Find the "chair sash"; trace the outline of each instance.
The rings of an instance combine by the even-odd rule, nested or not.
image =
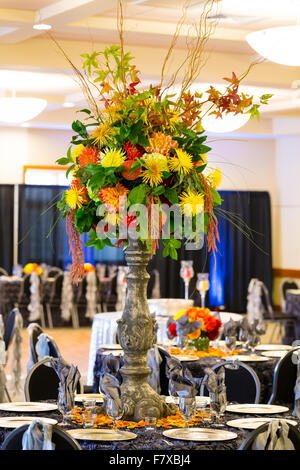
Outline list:
[[[41,318],[42,310],[42,306],[40,296],[40,280],[38,274],[34,273],[33,272],[30,276],[30,302],[28,306],[28,311],[30,312],[29,319],[28,317],[29,322],[33,322],[40,319]]]
[[[65,271],[64,275],[62,289],[61,302],[60,306],[61,314],[62,319],[67,322],[70,320],[72,313],[74,297],[72,282],[70,278],[70,273]]]
[[[52,425],[44,423],[38,419],[31,423],[26,431],[24,432],[22,440],[22,450],[55,450],[55,445],[52,441]]]
[[[259,434],[255,440],[252,445],[252,450],[295,450],[294,446],[292,442],[288,437],[289,430],[289,426],[287,422],[283,420],[272,420],[269,424],[267,431]]]
[[[160,381],[160,365],[162,361],[157,345],[154,345],[148,352],[148,360],[147,364],[150,368],[151,369],[151,373],[148,378],[148,382],[151,387],[152,387],[159,395],[161,390]]]
[[[92,320],[97,312],[97,282],[96,273],[94,272],[88,272],[86,275],[87,284],[86,287],[86,304],[87,302],[85,318],[86,317]]]

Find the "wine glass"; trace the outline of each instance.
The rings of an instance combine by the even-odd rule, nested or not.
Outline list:
[[[97,414],[96,413],[96,400],[92,398],[87,398],[83,400],[83,409],[82,413],[83,417],[83,424],[84,428],[89,428],[94,426]]]
[[[75,396],[70,394],[69,396],[69,400],[67,400],[65,394],[61,392],[59,392],[58,401],[58,409],[60,413],[61,413],[63,418],[62,422],[59,423],[59,427],[60,426],[64,427],[69,425],[70,424],[68,420],[69,417],[71,412],[74,407],[75,401]]]
[[[193,261],[181,261],[180,277],[183,279],[185,286],[185,300],[188,300],[189,296],[189,285],[190,281],[194,275],[193,265]]]
[[[185,427],[187,430],[189,420],[195,415],[196,411],[196,401],[194,397],[179,397],[179,408],[185,420]]]
[[[111,398],[107,398],[107,414],[113,421],[113,430],[118,433],[117,422],[123,415],[124,411],[123,412],[123,407],[121,401],[115,401],[117,400]]]
[[[225,425],[222,422],[222,417],[224,414],[226,409],[227,403],[226,397],[226,393],[225,391],[223,397],[218,396],[217,397],[215,393],[209,392],[210,401],[211,415],[214,426],[221,427]]]
[[[225,338],[225,342],[226,346],[232,355],[233,351],[236,349],[236,344],[237,340],[236,336],[232,335],[233,336],[226,336]],[[238,369],[238,367],[235,363],[236,358],[233,354],[231,358],[231,363],[226,366],[227,368],[234,369]]]
[[[200,294],[201,300],[201,307],[204,308],[205,308],[205,300],[206,294],[209,289],[209,274],[207,273],[198,273],[197,276],[197,280],[196,287]]]

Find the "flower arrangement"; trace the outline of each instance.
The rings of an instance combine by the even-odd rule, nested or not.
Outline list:
[[[39,275],[41,275],[43,273],[43,269],[41,268],[39,264],[35,263],[29,263],[25,265],[24,270],[23,270],[25,274],[28,274],[35,273]]]
[[[88,231],[89,237],[87,244],[100,250],[107,246],[126,247],[130,230],[148,247],[151,254],[155,253],[160,238],[164,244],[163,254],[176,260],[183,241],[193,243],[205,235],[208,251],[215,253],[219,239],[217,213],[222,201],[217,189],[222,179],[221,170],[209,166],[206,155],[211,151],[201,120],[206,113],[213,114],[219,118],[228,113],[250,113],[251,118],[259,116],[259,106],[266,103],[272,95],[263,95],[260,99],[260,104],[254,104],[253,97],[239,91],[240,83],[244,76],[238,78],[234,72],[230,78],[225,78],[227,85],[224,93],[211,86],[206,93],[192,92],[190,88],[205,62],[203,55],[204,47],[214,27],[207,20],[217,0],[207,0],[196,31],[196,37],[188,43],[186,60],[181,64],[169,82],[165,85],[165,71],[178,37],[177,31],[162,67],[161,83],[144,87],[130,53],[124,51],[122,29],[122,16],[119,20],[120,45],[113,45],[101,51],[82,55],[84,61],[82,72],[70,62],[82,86],[90,106],[80,111],[85,119],[73,121],[72,128],[75,134],[72,139],[66,156],[57,160],[58,164],[68,165],[67,175],[72,174],[70,188],[65,191],[58,206],[66,220],[73,263],[71,273],[73,280],[77,282],[84,275],[84,263],[81,234]],[[186,70],[178,91],[172,90],[181,67]]]
[[[95,272],[95,267],[90,263],[84,263],[84,272],[86,273]]]
[[[217,338],[219,334],[220,327],[222,326],[222,322],[209,312],[211,311],[206,308],[193,307],[186,310],[183,310],[177,313],[173,318],[174,322],[169,325],[168,328],[169,335],[172,337],[177,337],[176,321],[180,318],[185,315],[189,318],[189,322],[201,321],[202,323],[201,328],[194,331],[189,334],[188,335],[189,344],[197,350],[207,350],[209,347],[209,343]]]

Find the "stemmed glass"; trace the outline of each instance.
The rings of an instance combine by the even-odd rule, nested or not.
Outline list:
[[[185,287],[185,300],[188,300],[189,296],[189,285],[190,281],[194,275],[193,265],[193,261],[181,261],[180,277],[183,279]]]
[[[185,420],[185,429],[189,428],[188,427],[188,421],[195,415],[196,411],[196,401],[194,397],[180,397],[179,400],[179,408]]]
[[[201,307],[204,308],[205,308],[205,300],[206,294],[209,289],[209,274],[207,273],[198,273],[197,276],[197,280],[196,287],[200,294],[201,300]]]
[[[210,404],[212,420],[215,427],[223,427],[224,425],[221,421],[226,409],[227,402],[226,399],[223,401],[216,397],[216,393],[209,393],[210,399]]]
[[[233,352],[236,348],[236,344],[237,340],[236,336],[226,336],[225,338],[225,342],[226,346],[229,350],[231,354],[233,353]],[[231,359],[231,363],[227,364],[227,366],[225,367],[232,369],[238,369],[238,367],[235,363],[235,360],[236,358],[233,354]]]
[[[59,426],[64,427],[70,425],[70,423],[68,420],[70,414],[75,404],[75,399],[74,395],[69,397],[70,399],[67,401],[64,393],[59,392],[58,401],[58,409],[61,414],[62,414],[63,420],[63,421],[59,423]]]
[[[122,417],[124,412],[122,404],[114,399],[110,398],[107,398],[107,414],[113,421],[113,430],[117,433],[119,432],[117,426],[117,421]]]

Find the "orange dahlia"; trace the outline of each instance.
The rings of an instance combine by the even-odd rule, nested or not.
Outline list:
[[[178,147],[178,143],[172,139],[172,137],[168,135],[166,135],[160,132],[158,132],[151,135],[153,136],[149,138],[150,147],[149,147],[145,150],[149,153],[158,153],[162,154],[166,156],[169,155],[169,152],[171,148],[175,149]]]
[[[120,183],[117,183],[115,187],[110,187],[104,188],[99,192],[99,196],[107,208],[107,210],[112,209],[112,208],[118,212],[119,208],[119,200],[122,196],[126,196],[129,192],[129,190],[124,186]]]
[[[91,164],[97,164],[98,161],[99,151],[97,148],[93,147],[85,147],[81,153],[78,158],[78,163],[81,168],[84,168],[86,165]]]

